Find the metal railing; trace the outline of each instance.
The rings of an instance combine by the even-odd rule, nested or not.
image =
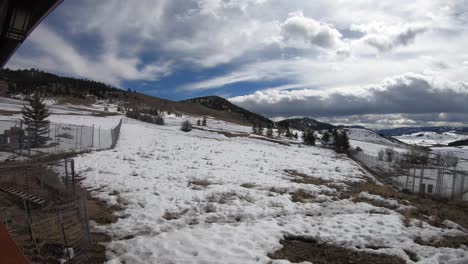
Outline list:
[[[45,135],[43,135],[43,139],[40,145],[33,145],[27,134],[27,128],[21,120],[9,121],[11,120],[0,120],[0,153],[11,153],[12,157],[23,156],[30,156],[46,154],[73,153],[81,153],[93,150],[101,150],[114,148],[120,135],[122,120],[114,127],[110,129],[106,129],[99,127],[58,123],[50,123]]]

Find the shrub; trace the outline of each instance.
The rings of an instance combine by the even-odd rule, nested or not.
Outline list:
[[[139,111],[137,110],[130,110],[132,111],[127,111],[126,114],[127,117],[130,118],[136,119],[140,119],[140,115],[141,115]]]
[[[153,117],[152,117],[148,115],[140,115],[140,120],[144,122],[150,123],[154,123],[154,121]]]
[[[192,125],[190,121],[188,120],[187,120],[183,122],[181,126],[181,131],[186,132],[190,132],[192,129]]]
[[[158,114],[155,118],[155,124],[160,125],[164,125],[165,123],[165,121],[163,117],[159,115]]]

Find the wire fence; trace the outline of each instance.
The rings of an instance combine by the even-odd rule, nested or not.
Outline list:
[[[22,120],[0,120],[0,152],[1,156],[10,157],[12,154],[14,159],[18,156],[30,156],[46,154],[73,153],[72,152],[78,153],[87,152],[93,150],[101,150],[114,148],[119,137],[122,120],[113,128],[107,129],[101,127],[56,123],[50,123],[48,128],[43,136],[44,140],[39,146],[32,144],[27,131],[27,127]]]
[[[83,263],[88,259],[91,248],[91,239],[86,206],[86,192],[82,191],[78,187],[79,178],[74,174],[74,160],[62,160],[55,162],[36,164],[30,164],[4,167],[0,168],[0,196],[2,200],[0,211],[0,217],[17,244],[31,261],[35,263]]]
[[[413,193],[417,193],[422,196],[429,195],[451,199],[464,200],[468,200],[468,172],[461,169],[457,165],[453,166],[442,165],[434,159],[427,159],[423,163],[419,162],[411,163],[405,154],[393,152],[391,157],[382,156],[380,157],[367,154],[362,151],[351,151],[352,157],[361,163],[370,170],[377,175],[383,180],[401,190]]]

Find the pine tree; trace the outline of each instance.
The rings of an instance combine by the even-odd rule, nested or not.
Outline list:
[[[273,129],[271,125],[269,125],[267,129],[266,134],[268,137],[272,137],[273,135]]]
[[[258,129],[255,123],[252,128],[253,135],[254,134],[258,134]]]
[[[345,131],[339,132],[335,130],[336,134],[334,136],[334,147],[336,152],[342,153],[346,153],[348,152],[350,147],[349,138],[347,135],[347,133]]]
[[[306,129],[303,134],[303,140],[306,145],[315,145],[315,140],[314,131],[310,129]]]
[[[263,135],[264,129],[261,123],[258,128],[258,133],[259,135]]]
[[[348,135],[347,135],[346,131],[342,131],[341,135],[342,139],[342,151],[347,152],[348,152],[350,148],[350,144]]]
[[[200,126],[201,125],[201,121],[199,120],[197,120],[197,126]]]
[[[190,132],[192,129],[192,125],[190,121],[188,120],[187,120],[183,122],[181,126],[181,131],[186,132]]]
[[[294,134],[294,137],[297,141],[298,137],[298,133],[296,131]]]
[[[278,137],[282,137],[281,136],[283,133],[283,128],[282,127],[278,127],[277,131]]]
[[[22,117],[23,121],[26,126],[26,130],[29,141],[33,147],[37,147],[44,143],[48,139],[43,135],[47,135],[49,131],[49,127],[50,121],[46,120],[50,115],[48,109],[44,103],[40,94],[37,91],[30,100],[30,106],[23,106],[22,113]]]
[[[205,126],[207,126],[207,121],[206,117],[203,117],[202,125]]]
[[[322,141],[321,139],[322,145],[327,146],[330,144],[330,133],[326,131],[325,131],[322,136]]]
[[[285,137],[286,136],[288,138],[292,138],[292,135],[290,130],[289,127],[288,127],[286,131]]]

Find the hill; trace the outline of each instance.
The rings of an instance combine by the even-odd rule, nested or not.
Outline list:
[[[2,69],[0,72],[0,79],[4,88],[0,90],[0,95],[29,94],[39,89],[48,97],[55,96],[61,96],[72,97],[82,99],[86,99],[86,95],[93,95],[100,99],[116,98],[130,93],[130,91],[126,91],[104,83],[91,80],[68,77],[63,77],[35,69],[16,70]]]
[[[56,99],[61,103],[68,103],[78,105],[89,105],[93,104],[98,100],[108,100],[119,105],[123,108],[156,109],[163,111],[199,116],[207,116],[226,121],[250,126],[253,121],[259,120],[267,123],[273,123],[268,119],[231,104],[226,100],[220,107],[219,104],[214,104],[209,107],[199,103],[187,101],[177,102],[161,98],[151,96],[136,92],[129,89],[125,90],[104,83],[86,79],[82,79],[70,77],[63,77],[36,69],[12,70],[8,69],[0,70],[0,96],[10,97],[16,95],[22,95],[20,98],[30,94],[39,89],[44,93],[45,97]],[[230,107],[221,107],[228,104],[229,103]]]
[[[437,133],[454,132],[460,134],[468,133],[468,127],[456,127],[438,126],[435,126],[431,127],[404,127],[378,130],[377,132],[386,136],[398,136],[407,135],[424,132],[433,132]]]
[[[306,118],[300,118],[286,119],[279,122],[277,124],[282,127],[287,127],[303,131],[307,129],[319,130],[332,129],[336,127],[330,124],[317,121],[317,120],[305,117]]]
[[[264,126],[269,125],[274,125],[274,122],[267,118],[261,115],[254,113],[236,105],[225,99],[221,97],[217,96],[208,96],[202,97],[194,98],[182,101],[182,103],[192,103],[199,104],[208,108],[220,111],[225,111],[230,113],[236,116],[242,121],[254,124],[263,124]]]

